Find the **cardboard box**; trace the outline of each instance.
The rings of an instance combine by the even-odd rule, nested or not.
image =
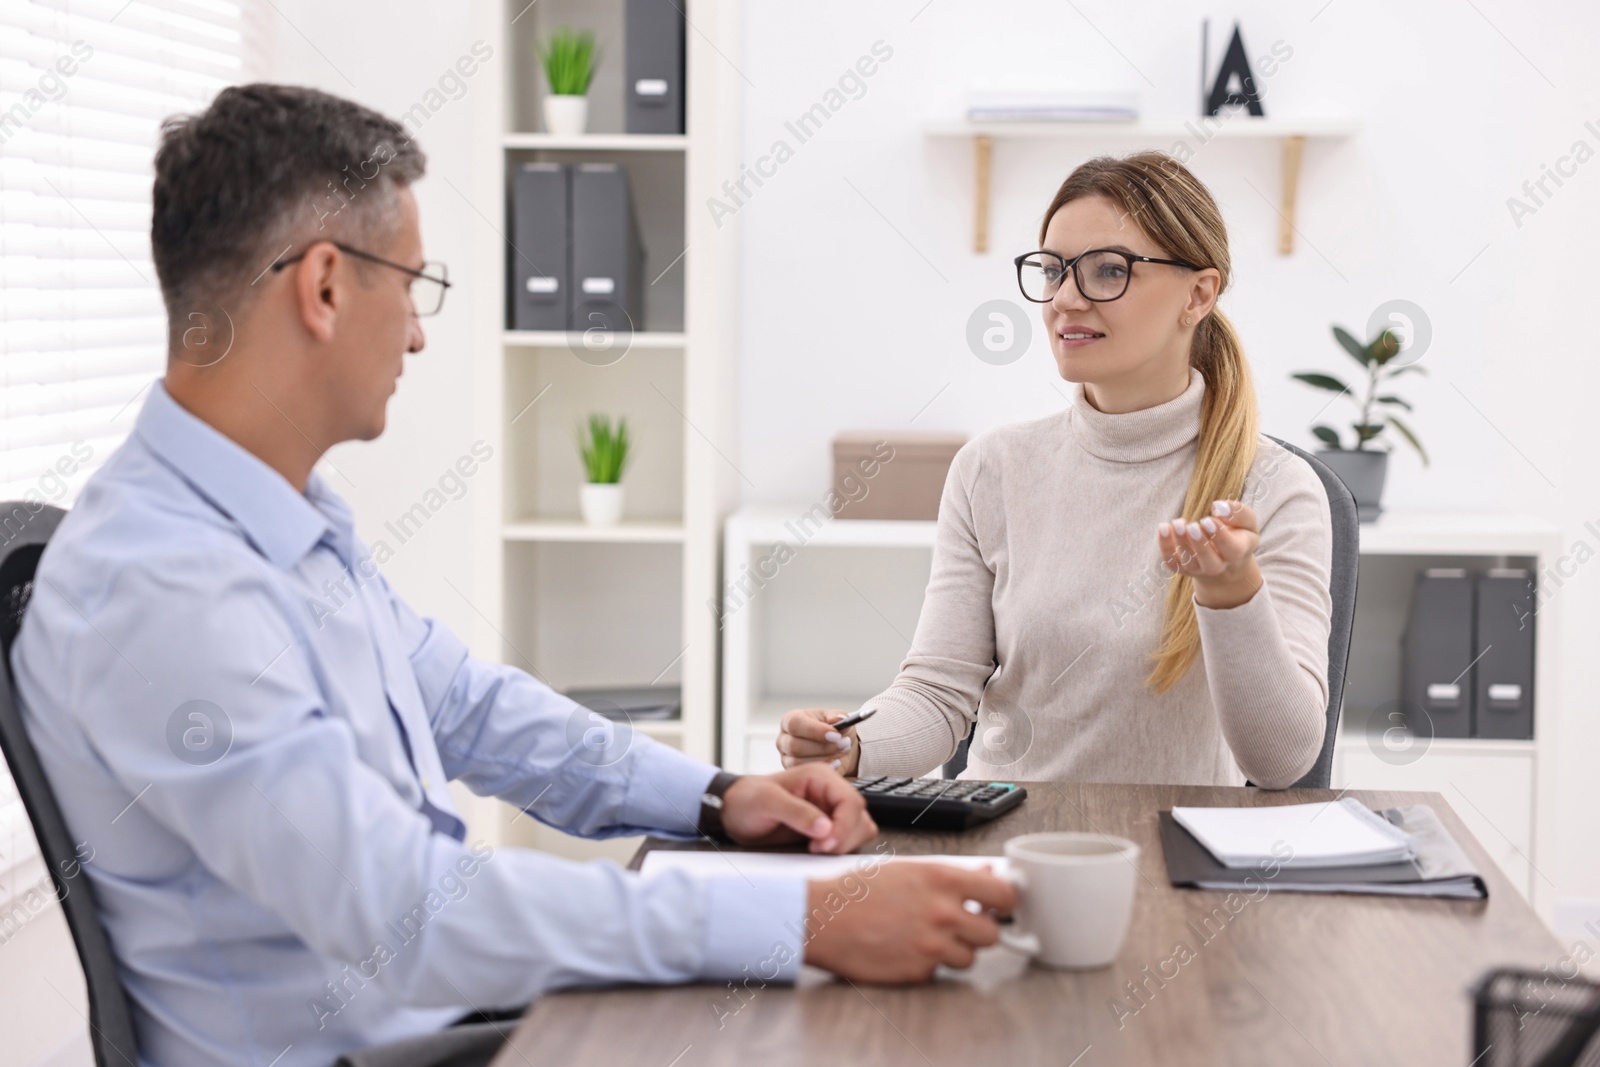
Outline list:
[[[911,433],[896,431],[882,433],[854,432],[838,434],[833,441],[834,473],[833,488],[843,502],[835,517],[841,519],[936,520],[943,486],[955,454],[968,438],[960,433]]]

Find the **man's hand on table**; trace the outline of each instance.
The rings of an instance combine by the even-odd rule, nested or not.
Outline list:
[[[738,778],[723,794],[723,831],[737,844],[759,846],[791,843],[808,839],[811,853],[852,853],[876,836],[879,828],[867,813],[865,801],[853,785],[822,763],[812,763],[769,775],[749,775]]]

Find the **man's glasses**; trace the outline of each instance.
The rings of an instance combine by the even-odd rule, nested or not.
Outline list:
[[[447,267],[443,262],[427,261],[421,271],[383,258],[336,241],[331,241],[336,247],[348,254],[380,264],[405,273],[412,276],[408,291],[415,313],[420,317],[433,316],[441,310],[446,290],[453,284],[447,280]],[[310,249],[274,263],[270,270],[277,272],[303,258]]]
[[[1025,298],[1035,303],[1048,303],[1054,298],[1069,270],[1081,294],[1090,301],[1103,302],[1117,299],[1124,295],[1131,281],[1133,262],[1143,262],[1172,265],[1194,270],[1204,269],[1184,261],[1141,256],[1110,249],[1090,249],[1071,260],[1044,249],[1015,257],[1019,285]]]

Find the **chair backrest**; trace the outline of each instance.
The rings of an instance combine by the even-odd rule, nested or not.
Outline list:
[[[0,504],[0,651],[6,662],[0,674],[0,746],[29,819],[78,951],[87,986],[91,1043],[98,1067],[137,1067],[135,1030],[113,952],[96,910],[93,891],[83,871],[81,857],[23,724],[15,700],[9,655],[31,595],[35,572],[44,547],[66,513],[58,508],[14,502]]]
[[[1354,496],[1332,470],[1312,455],[1286,441],[1267,435],[1272,440],[1307,462],[1322,482],[1329,500],[1332,538],[1330,589],[1332,605],[1328,652],[1328,702],[1324,741],[1316,763],[1294,786],[1308,788],[1329,788],[1354,618],[1359,564],[1359,520]],[[952,780],[965,769],[971,737],[970,731],[950,761],[943,765],[943,776]]]
[[[1268,435],[1272,440],[1307,462],[1322,482],[1329,501],[1332,542],[1330,579],[1331,613],[1327,667],[1328,701],[1324,742],[1316,763],[1294,786],[1311,788],[1328,788],[1331,782],[1332,766],[1355,611],[1359,565],[1359,519],[1353,494],[1329,467],[1309,453],[1290,443]]]

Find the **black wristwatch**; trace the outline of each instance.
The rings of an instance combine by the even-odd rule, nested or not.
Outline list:
[[[741,776],[725,771],[718,771],[706,788],[702,796],[697,831],[706,837],[725,838],[723,827],[723,797],[727,790]]]

